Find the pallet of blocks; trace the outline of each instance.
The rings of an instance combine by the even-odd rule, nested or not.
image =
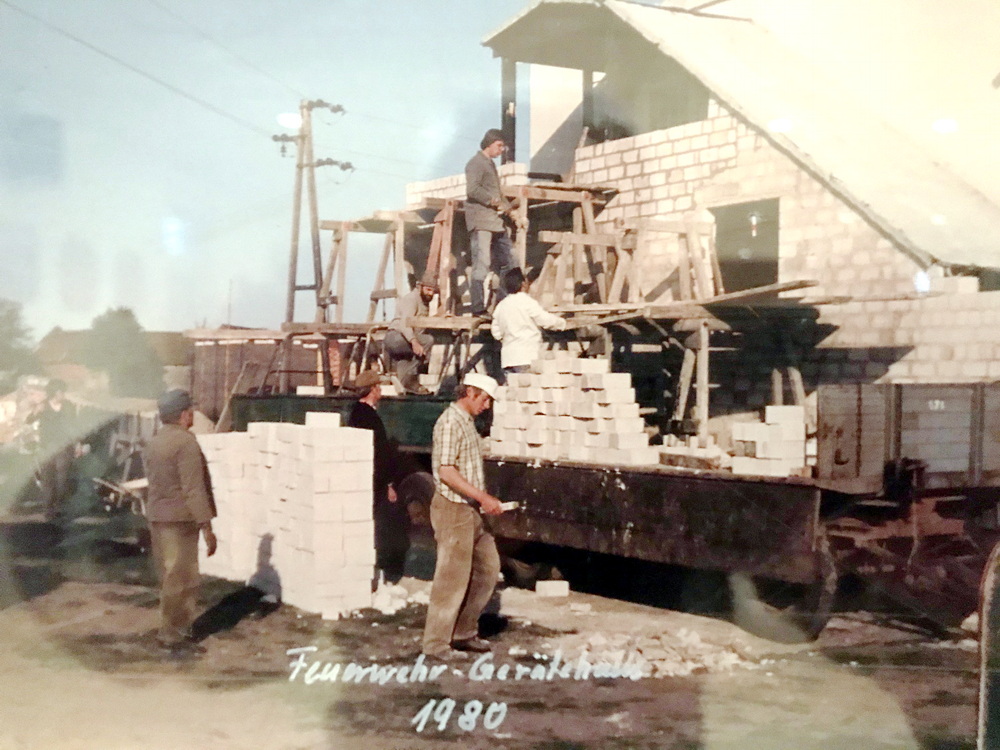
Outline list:
[[[212,522],[219,540],[217,553],[209,558],[202,542],[199,566],[205,574],[236,581],[244,581],[289,604],[333,620],[357,609],[371,606],[375,556],[372,512],[373,446],[371,431],[340,426],[339,414],[308,413],[305,425],[282,423],[251,423],[246,433],[223,433],[197,436],[207,459],[219,516]]]
[[[766,406],[764,422],[737,422],[732,425],[732,436],[735,455],[732,460],[732,470],[734,474],[777,477],[790,476],[809,476],[810,471],[807,465],[807,448],[805,408],[801,406]]]
[[[533,367],[534,372],[512,374],[499,392],[494,407],[494,416],[489,447],[493,455],[618,465],[656,465],[659,460],[657,449],[650,446],[629,373],[611,373],[608,360],[565,357],[538,360]]]

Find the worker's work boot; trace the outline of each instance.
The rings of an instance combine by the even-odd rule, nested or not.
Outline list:
[[[489,643],[485,640],[479,637],[474,637],[468,639],[453,641],[451,645],[454,650],[465,652],[478,653],[483,653],[490,652],[492,649]]]
[[[400,382],[406,393],[417,395],[429,395],[431,392],[422,386],[419,381],[419,377],[415,374],[404,378],[400,377]]]

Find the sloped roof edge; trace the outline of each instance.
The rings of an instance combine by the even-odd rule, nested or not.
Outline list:
[[[834,84],[819,70],[777,42],[764,28],[747,20],[619,0],[538,0],[483,41],[488,46],[501,41],[501,35],[509,35],[542,6],[604,8],[697,77],[718,99],[819,180],[922,265],[935,263],[1000,268],[1000,208],[860,104],[852,92]],[[790,124],[787,132],[778,132],[769,125],[780,119]]]

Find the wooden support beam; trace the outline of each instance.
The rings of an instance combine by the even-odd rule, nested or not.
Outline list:
[[[224,405],[213,431],[217,433],[230,431],[231,423],[231,402],[235,395],[247,393],[259,367],[256,363],[244,361],[242,365],[240,371],[232,388],[227,395]]]
[[[366,321],[373,322],[377,312],[378,303],[385,299],[395,298],[397,294],[395,289],[386,289],[385,284],[385,273],[388,267],[388,263],[393,247],[393,237],[392,233],[386,233],[375,281],[375,287],[370,296],[370,303]]]
[[[704,320],[699,328],[697,363],[696,408],[697,431],[699,446],[703,448],[707,447],[708,439],[709,398],[710,391],[709,382],[709,359],[710,355],[709,336],[709,326]]]
[[[714,229],[709,229],[706,233],[708,244],[708,251],[713,273],[714,285],[714,295],[720,295],[725,294],[724,284],[716,246]]]
[[[632,249],[626,245],[624,233],[617,236],[615,248],[616,263],[615,270],[607,296],[609,302],[625,301],[622,297],[624,286],[632,265]]]
[[[819,283],[814,280],[800,280],[796,281],[780,282],[759,287],[716,295],[708,299],[701,300],[701,304],[722,304],[728,302],[742,302],[751,300],[758,297],[767,296],[775,296],[779,293],[812,287]],[[793,299],[786,302],[792,303]]]
[[[316,323],[327,322],[327,309],[329,302],[331,280],[336,268],[340,254],[340,245],[342,234],[342,228],[334,229],[326,270],[321,275],[321,280],[316,289],[316,307],[314,317]]]
[[[619,236],[612,234],[593,234],[585,232],[564,232],[548,230],[538,231],[538,241],[556,243],[561,242],[572,243],[594,247],[615,247],[620,240]]]
[[[529,223],[529,217],[528,213],[529,201],[524,187],[522,186],[517,188],[516,198],[518,202],[516,210],[517,224],[514,248],[516,261],[521,269],[526,268],[527,252],[527,238]]]
[[[779,406],[784,404],[784,385],[782,372],[780,368],[774,367],[771,372],[771,404]]]
[[[700,236],[697,226],[692,221],[686,234],[690,263],[693,270],[698,300],[704,300],[713,296],[714,290],[710,274],[710,270],[705,258]]]
[[[606,277],[608,248],[592,248],[591,252],[596,270],[593,275],[598,291],[600,303],[608,302],[607,289],[607,281]],[[590,192],[585,192],[581,204],[583,220],[583,231],[590,235],[597,235],[593,196]]]
[[[678,267],[679,297],[685,301],[693,299],[691,280],[691,261],[690,256],[691,250],[687,235],[684,235],[678,245]]]
[[[682,364],[681,370],[678,381],[677,394],[674,407],[673,418],[676,422],[684,419],[686,414],[690,391],[695,368],[696,358],[695,352],[689,349],[685,349]]]
[[[573,257],[571,266],[572,270],[573,288],[573,294],[570,296],[574,303],[582,301],[582,295],[577,294],[577,287],[576,280],[581,280],[593,275],[586,272],[590,269],[590,264],[585,261],[584,254],[586,250],[586,246],[583,242],[573,241]],[[573,229],[573,234],[583,234],[583,224],[582,207],[578,206],[573,209],[572,215]]]
[[[647,241],[647,235],[645,231],[640,230],[629,234],[634,237],[634,249],[631,253],[630,266],[628,276],[628,292],[627,301],[631,303],[638,303],[641,297],[640,287],[641,283],[640,279],[641,275]]]
[[[409,287],[405,265],[405,247],[406,227],[405,223],[401,221],[397,221],[395,225],[393,250],[394,254],[394,281],[397,295],[401,296],[409,291]]]
[[[343,302],[345,297],[346,285],[346,273],[349,233],[349,229],[346,223],[341,231],[337,262],[337,295],[334,303],[336,308],[334,320],[339,323],[343,321]]]
[[[535,185],[527,185],[525,186],[506,186],[501,189],[504,195],[509,198],[518,197],[522,192],[529,200],[583,203],[587,199],[593,200],[597,197],[588,191],[573,187],[562,188],[555,185],[550,185],[543,187]]]

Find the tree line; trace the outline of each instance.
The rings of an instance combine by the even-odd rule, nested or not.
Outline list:
[[[108,310],[94,318],[75,355],[79,358],[79,363],[95,371],[107,373],[111,396],[154,398],[163,391],[163,365],[133,311],[125,306]],[[44,372],[31,337],[31,331],[24,321],[20,303],[0,297],[0,394],[9,393],[16,388],[20,377],[33,374],[40,375]]]

